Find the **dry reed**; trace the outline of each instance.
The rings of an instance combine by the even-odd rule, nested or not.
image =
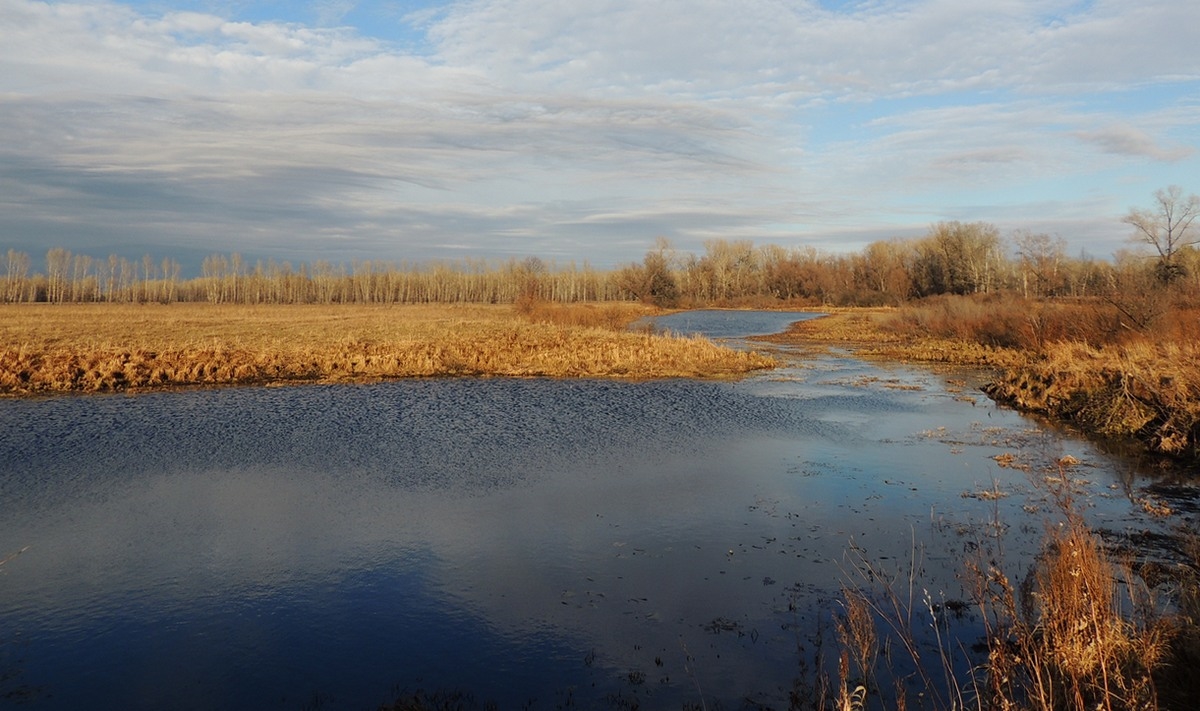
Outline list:
[[[857,547],[851,573],[857,584],[843,590],[843,610],[835,629],[840,647],[838,696],[832,701],[835,709],[863,701],[849,691],[860,682],[883,708],[900,708],[915,700],[937,710],[975,708],[981,711],[1149,711],[1190,708],[1197,682],[1177,666],[1200,655],[1194,616],[1200,599],[1195,572],[1200,566],[1200,543],[1188,575],[1179,576],[1174,600],[1168,605],[1155,597],[1156,587],[1141,577],[1132,561],[1114,558],[1100,537],[1087,526],[1072,495],[1076,485],[1066,464],[1060,460],[1030,477],[1057,504],[1055,520],[1048,522],[1042,549],[1021,584],[1014,584],[1004,569],[1000,526],[989,526],[987,538],[978,542],[964,570],[972,606],[983,624],[984,636],[975,665],[965,672],[955,661],[963,642],[943,633],[945,605],[935,604],[927,592],[922,605],[915,594],[912,573],[921,566],[915,557],[908,575],[887,573],[868,561]],[[899,683],[891,699],[874,681],[879,676],[915,681],[917,686],[907,690]],[[918,629],[933,630],[934,644],[917,641]],[[940,667],[946,676],[939,681],[932,673]],[[896,651],[916,666],[908,668]],[[850,673],[853,660],[858,674]]]
[[[108,391],[162,387],[256,383],[354,381],[450,375],[643,378],[732,376],[774,366],[773,359],[755,352],[736,351],[702,339],[616,331],[621,321],[639,318],[645,311],[634,307],[621,317],[608,310],[603,317],[609,327],[531,323],[507,306],[249,306],[196,304],[146,305],[21,305],[0,306],[0,392],[11,394],[80,391]]]
[[[1006,371],[986,389],[991,397],[1022,409],[1072,421],[1086,430],[1109,437],[1136,438],[1152,452],[1195,460],[1200,454],[1200,347],[1194,343],[1156,343],[1140,340],[1099,349],[1075,341],[1050,344],[1039,358],[1033,358]]]
[[[1200,460],[1200,347],[1196,341],[1199,320],[1194,310],[1178,309],[1163,321],[1167,326],[1155,332],[1132,332],[1123,326],[1122,315],[1102,302],[1035,302],[1012,297],[980,299],[963,297],[934,299],[898,309],[864,309],[836,312],[827,317],[796,323],[787,334],[771,339],[792,344],[834,344],[852,347],[859,356],[995,368],[995,377],[985,390],[992,398],[1020,409],[1074,422],[1080,429],[1103,437],[1136,439],[1147,451],[1190,461]]]

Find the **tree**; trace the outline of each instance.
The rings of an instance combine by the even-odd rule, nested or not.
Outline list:
[[[706,254],[700,261],[700,268],[709,283],[707,294],[709,301],[725,302],[757,292],[751,286],[752,278],[760,273],[753,244],[750,240],[727,241],[722,239],[711,239],[704,243]]]
[[[647,252],[642,264],[631,264],[619,271],[616,276],[617,282],[621,290],[632,295],[642,302],[662,307],[671,307],[677,303],[679,294],[677,282],[671,271],[668,255],[669,244],[661,238],[656,243],[656,248]]]
[[[27,285],[28,274],[31,266],[31,260],[27,253],[9,249],[7,253],[7,270],[2,297],[4,302],[19,302]]]
[[[68,250],[61,248],[53,248],[48,251],[46,256],[47,274],[47,300],[53,303],[62,303],[66,301],[69,284],[69,272],[71,261],[71,254]]]
[[[1160,258],[1154,272],[1161,283],[1167,284],[1186,276],[1186,269],[1177,256],[1182,248],[1200,243],[1200,237],[1192,229],[1194,221],[1200,214],[1200,197],[1192,193],[1184,199],[1181,187],[1173,185],[1155,192],[1155,206],[1151,209],[1131,208],[1122,221],[1132,226],[1135,230],[1130,240],[1148,244],[1155,248]]]
[[[1044,233],[1036,233],[1026,230],[1020,230],[1014,234],[1013,240],[1020,262],[1022,291],[1024,296],[1028,296],[1031,285],[1035,296],[1040,297],[1054,294],[1062,282],[1060,272],[1062,264],[1065,260],[1066,241],[1060,237],[1053,237]],[[1033,283],[1029,284],[1031,275]]]
[[[981,222],[967,223],[955,221],[934,224],[928,235],[917,242],[913,262],[909,270],[912,276],[916,293],[922,296],[947,293],[956,294],[988,293],[996,287],[998,269],[1003,259],[999,249],[1000,242],[998,229],[993,225]]]
[[[905,262],[912,262],[911,255],[914,247],[911,241],[888,240],[870,243],[856,259],[855,272],[859,288],[877,294],[884,303],[900,303],[910,296],[913,286],[913,281]]]

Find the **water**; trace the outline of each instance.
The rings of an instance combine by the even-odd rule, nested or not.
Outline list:
[[[886,565],[921,556],[925,584],[936,595],[962,597],[955,575],[974,526],[998,512],[1015,523],[1036,496],[1023,473],[997,466],[994,455],[1076,456],[1088,464],[1097,520],[1114,529],[1142,525],[1120,488],[1129,481],[1126,466],[1079,441],[996,407],[957,378],[834,355],[738,382],[469,379],[417,380],[378,384],[235,389],[0,402],[0,556],[27,549],[0,567],[0,701],[23,701],[23,708],[368,709],[417,691],[467,694],[478,707],[493,701],[498,708],[741,706],[744,699],[783,709],[797,674],[798,655],[853,570],[851,545]],[[660,326],[736,339],[807,316],[705,312],[682,315]],[[1012,526],[1010,550],[1018,562],[1037,545],[1039,526]],[[994,485],[1013,493],[997,503],[964,496]]]

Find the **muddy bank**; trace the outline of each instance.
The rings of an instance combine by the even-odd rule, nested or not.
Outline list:
[[[911,362],[940,363],[981,367],[987,370],[985,393],[999,404],[1071,424],[1091,437],[1134,441],[1149,454],[1163,456],[1189,467],[1200,463],[1200,348],[1175,344],[1138,343],[1097,349],[1074,341],[1050,344],[1039,352],[987,346],[969,340],[938,338],[897,332],[883,326],[892,311],[859,309],[831,314],[827,317],[796,324],[786,333],[769,340],[811,347],[844,347],[859,356]]]
[[[982,390],[996,401],[1025,411],[1072,423],[1086,433],[1100,437],[1136,440],[1150,453],[1169,457],[1188,464],[1200,463],[1200,381],[1188,377],[1188,370],[1195,370],[1195,361],[1187,362],[1185,354],[1160,347],[1135,352],[1127,348],[1114,353],[1101,351],[1082,344],[1058,344],[1041,357],[1032,357],[1020,365],[1004,369]]]

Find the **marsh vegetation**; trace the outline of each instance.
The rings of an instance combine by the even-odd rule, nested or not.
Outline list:
[[[83,391],[88,392],[207,385],[358,381],[416,377],[461,376],[665,378],[669,377],[723,377],[772,367],[776,362],[765,354],[731,349],[694,336],[629,332],[623,326],[649,312],[641,305],[616,303],[604,305],[538,306],[516,311],[510,306],[465,305],[327,306],[208,304],[122,304],[0,305],[0,392],[12,394]]]
[[[850,564],[860,552],[883,568],[923,555],[918,582],[947,607],[965,600],[968,614],[951,619],[953,639],[972,643],[985,635],[961,575],[964,546],[980,540],[993,513],[1014,522],[1031,520],[1023,507],[1041,505],[1019,464],[1047,451],[1079,460],[1090,521],[1118,531],[1145,528],[1147,514],[1123,493],[1141,488],[1125,465],[1086,443],[992,406],[966,379],[828,354],[734,381],[495,378],[414,379],[292,388],[234,388],[6,401],[0,453],[5,468],[0,537],[29,550],[4,566],[1,619],[22,641],[3,650],[20,673],[2,688],[28,694],[30,708],[65,708],[100,699],[128,708],[179,705],[178,688],[194,689],[191,707],[373,707],[427,702],[435,708],[811,708],[800,663],[813,649],[813,635],[832,624]],[[1013,525],[1003,541],[1014,581],[1043,548],[1042,527]],[[873,705],[886,697],[852,670],[850,691],[863,684]],[[920,607],[911,616],[917,635],[928,629]]]
[[[1002,403],[1071,423],[1094,436],[1138,443],[1150,453],[1185,463],[1197,463],[1200,448],[1200,308],[1178,302],[1165,306],[1151,329],[1129,329],[1121,309],[1103,302],[1035,301],[1012,295],[972,297],[941,297],[886,310],[861,310],[835,314],[829,319],[798,324],[791,334],[775,340],[849,344],[861,355],[925,362],[981,365],[992,370],[985,392]]]
[[[3,531],[27,555],[0,560],[15,602],[5,613],[36,632],[34,669],[59,683],[129,640],[90,620],[121,614],[125,598],[154,599],[153,624],[187,632],[168,639],[133,635],[135,646],[185,648],[217,630],[259,625],[261,590],[296,620],[333,610],[312,636],[287,622],[268,627],[268,635],[314,645],[420,631],[413,644],[380,661],[337,646],[375,676],[438,682],[433,695],[393,687],[390,706],[470,708],[458,690],[472,681],[510,703],[537,706],[503,689],[537,689],[557,707],[733,706],[849,711],[866,708],[1082,710],[1187,709],[1197,690],[1187,670],[1199,657],[1200,559],[1188,473],[1200,456],[1200,258],[1190,226],[1199,202],[1171,189],[1125,219],[1153,254],[1118,254],[1110,263],[1065,256],[1060,239],[1018,232],[1007,243],[986,223],[940,223],[918,240],[877,243],[848,256],[713,240],[702,255],[680,255],[661,242],[639,262],[609,271],[529,260],[416,266],[372,263],[293,265],[213,254],[190,280],[175,262],[100,260],[51,249],[43,275],[10,249],[0,298],[0,392],[17,395],[235,384],[324,383],[326,388],[172,393],[178,398],[31,399],[5,402]],[[765,351],[629,325],[677,306],[755,306],[815,308],[832,316],[800,322]],[[1151,495],[1132,463],[980,400],[966,382],[981,377],[991,398],[1101,437],[1134,440],[1157,457],[1154,472],[1175,499]],[[167,686],[231,674],[222,650]],[[180,600],[234,600],[232,612],[205,609],[213,624],[178,614]],[[985,369],[941,379],[894,364],[908,360]],[[380,694],[349,689],[335,676],[325,676],[310,705],[332,703],[327,687],[360,701]],[[225,589],[178,567],[186,559],[238,583]],[[285,655],[275,660],[270,684],[297,684]],[[313,550],[295,552],[292,537],[338,530],[339,541],[306,537]],[[358,671],[323,657],[306,660],[351,678]],[[681,376],[721,382],[623,382]],[[447,665],[479,654],[463,677]],[[245,693],[263,677],[229,684]],[[94,699],[94,685],[67,692]]]
[[[50,248],[40,272],[29,255],[8,249],[0,297],[5,304],[205,304],[224,307],[202,316],[194,308],[157,311],[5,309],[0,344],[0,390],[13,393],[245,382],[315,381],[460,374],[652,377],[735,374],[771,366],[770,358],[719,351],[701,343],[636,337],[616,332],[639,315],[634,304],[658,307],[896,307],[883,317],[851,317],[870,329],[870,349],[924,360],[971,363],[1005,368],[988,392],[1005,403],[1069,421],[1101,436],[1134,438],[1161,455],[1196,460],[1200,378],[1196,371],[1200,330],[1200,240],[1193,223],[1200,213],[1200,198],[1174,186],[1156,192],[1152,206],[1125,215],[1134,248],[1104,260],[1068,256],[1061,237],[1021,230],[1005,237],[990,223],[938,222],[920,239],[879,241],[853,254],[713,239],[702,255],[677,253],[662,239],[639,261],[609,271],[529,257],[499,262],[463,261],[420,265],[373,261],[297,264],[214,254],[204,260],[199,277],[183,278],[177,261],[96,257]],[[317,306],[405,307],[392,312],[320,312]],[[410,306],[434,304],[462,306],[457,315],[424,315]],[[425,330],[418,336],[393,330],[409,320]],[[306,305],[284,318],[268,306]],[[239,313],[231,305],[256,307]]]

